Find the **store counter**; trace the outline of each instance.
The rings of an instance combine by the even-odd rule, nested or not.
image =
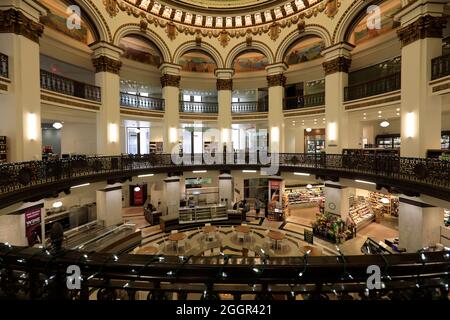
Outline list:
[[[180,207],[179,212],[179,224],[189,223],[204,222],[222,220],[227,220],[228,218],[227,210],[226,205],[201,205],[203,206],[187,207]]]

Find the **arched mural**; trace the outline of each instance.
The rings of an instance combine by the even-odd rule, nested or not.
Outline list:
[[[324,41],[318,37],[306,37],[298,40],[289,48],[285,57],[285,62],[289,65],[295,65],[300,63],[314,60],[321,57],[321,52],[325,45]]]
[[[374,25],[373,20],[374,22],[373,16],[376,12],[368,14],[364,10],[362,17],[353,27],[350,32],[347,41],[355,45],[359,45],[388,32],[398,27],[398,22],[394,22],[394,16],[401,8],[401,0],[388,0],[379,4],[380,12],[380,28],[372,27]]]
[[[128,35],[120,39],[119,45],[124,51],[123,57],[132,60],[151,65],[157,67],[159,67],[162,62],[161,54],[159,50],[152,42],[141,36],[137,35]]]
[[[96,32],[93,26],[85,19],[85,15],[81,12],[81,23],[80,28],[69,29],[67,26],[67,19],[73,12],[67,12],[68,7],[72,3],[58,0],[41,0],[40,2],[47,10],[47,16],[40,16],[40,20],[43,25],[59,32],[73,39],[88,45],[96,41]]]
[[[233,63],[233,67],[236,72],[246,72],[261,71],[265,70],[265,67],[270,63],[266,56],[261,53],[257,51],[244,51],[236,57]]]
[[[182,68],[182,71],[193,72],[209,73],[213,73],[217,66],[214,60],[207,54],[203,52],[199,51],[188,51],[181,56],[179,60],[179,64]]]

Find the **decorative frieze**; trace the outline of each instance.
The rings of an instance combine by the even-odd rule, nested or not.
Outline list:
[[[122,62],[111,58],[106,56],[100,56],[98,57],[93,59],[93,64],[96,70],[96,73],[101,72],[108,72],[116,74],[119,74],[120,69],[122,65]]]
[[[167,86],[170,86],[179,88],[180,84],[181,77],[176,75],[167,74],[165,74],[160,77],[161,85],[163,88]]]
[[[282,74],[274,74],[276,75],[271,75],[267,76],[268,86],[269,87],[280,86],[284,86],[286,82],[286,77]]]
[[[44,28],[42,24],[33,21],[24,15],[21,11],[14,9],[10,9],[6,10],[0,11],[0,33],[12,33],[23,36],[39,44],[39,39],[43,32]]]
[[[443,38],[443,30],[446,26],[447,21],[446,17],[435,17],[430,15],[426,15],[420,17],[415,21],[408,25],[401,28],[397,31],[397,35],[403,46],[410,44],[418,40],[428,38]]]
[[[216,86],[218,91],[223,90],[232,90],[233,83],[232,79],[217,79],[217,81]]]
[[[351,63],[351,59],[342,56],[331,60],[323,62],[323,66],[325,73],[325,75],[329,75],[338,72],[344,72],[348,74]]]

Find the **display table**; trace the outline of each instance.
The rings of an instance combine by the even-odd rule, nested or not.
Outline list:
[[[275,242],[275,249],[278,249],[278,242],[283,240],[285,238],[285,234],[281,232],[277,231],[275,231],[271,230],[267,235],[269,238]]]
[[[251,229],[249,228],[251,227],[245,226],[239,225],[241,226],[237,226],[235,229],[236,232],[246,234],[250,233]]]
[[[181,207],[179,210],[179,224],[204,222],[222,220],[228,220],[227,209],[225,205],[203,205],[205,206],[187,207]]]
[[[174,233],[170,234],[168,238],[170,241],[177,242],[185,239],[187,234],[179,232],[181,233]]]
[[[160,226],[161,230],[165,232],[170,229],[176,227],[174,226],[178,225],[178,215],[167,215],[165,216],[161,216],[160,219]]]
[[[207,226],[203,227],[202,231],[205,233],[209,234],[211,233],[215,233],[217,230],[218,229],[214,226]]]

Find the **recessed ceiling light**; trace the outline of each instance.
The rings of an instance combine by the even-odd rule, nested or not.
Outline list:
[[[379,115],[378,118],[381,118],[383,116]]]
[[[63,126],[64,125],[60,122],[55,122],[54,124],[53,122],[53,126],[52,124],[53,128],[54,128],[58,130],[62,128]]]
[[[306,187],[306,188],[311,189],[313,186],[310,184],[309,183]]]
[[[396,111],[400,111],[400,108],[397,108]]]
[[[368,118],[364,117],[362,118],[365,120]]]
[[[396,113],[397,116],[400,116],[400,113]]]
[[[363,113],[364,116],[366,116],[366,113]]]
[[[378,111],[379,114],[383,113],[381,112],[383,111]]]

